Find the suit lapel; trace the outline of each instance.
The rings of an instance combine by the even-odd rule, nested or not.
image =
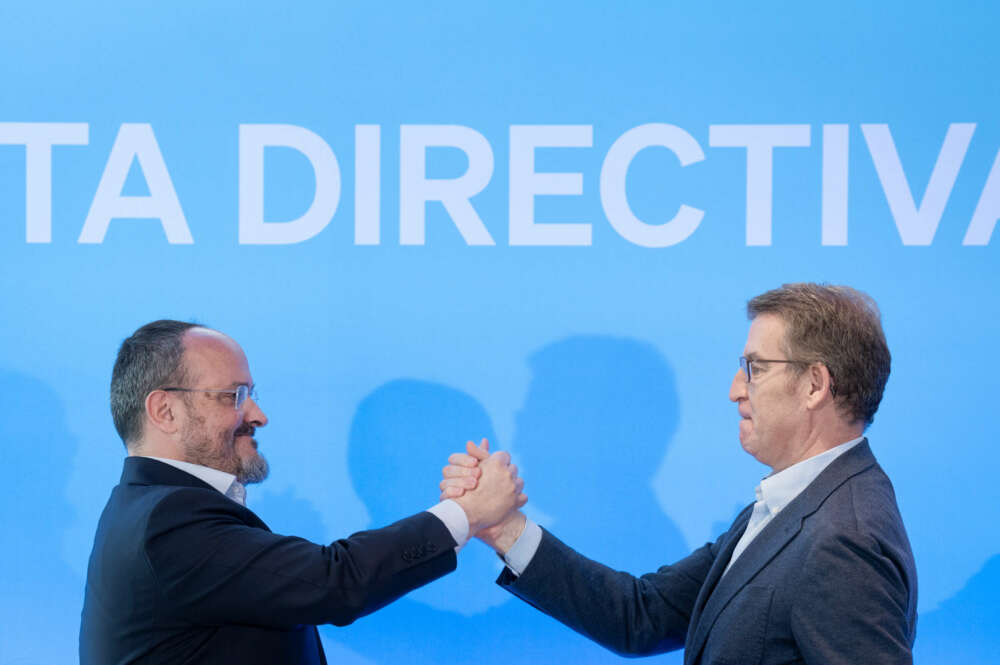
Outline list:
[[[709,594],[702,613],[697,619],[692,637],[686,647],[690,651],[692,658],[689,662],[695,662],[702,649],[711,629],[719,615],[737,593],[744,587],[797,535],[801,527],[801,515],[794,515],[790,504],[774,518],[753,540]],[[729,556],[719,559],[713,567],[713,572],[720,576],[727,566],[736,543],[734,541],[727,549]]]
[[[704,641],[700,634],[703,623],[702,619],[708,603],[713,594],[738,542],[747,526],[752,510],[752,503],[738,515],[728,534],[728,539],[723,543],[703,584],[693,609],[685,646],[685,664],[693,662],[696,654],[700,652],[700,644]],[[693,647],[695,643],[699,644],[698,650]]]
[[[748,513],[742,526],[726,545],[714,563],[697,601],[685,649],[685,664],[697,662],[714,622],[736,594],[741,590],[799,534],[804,519],[816,511],[827,497],[850,477],[870,467],[875,461],[867,442],[863,441],[838,457],[808,486],[783,509],[751,542],[726,574],[722,576],[749,517]]]

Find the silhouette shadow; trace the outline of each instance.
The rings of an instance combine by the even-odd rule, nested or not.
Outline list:
[[[297,495],[293,488],[287,488],[280,493],[268,490],[265,485],[259,489],[253,488],[247,493],[247,506],[264,521],[273,532],[300,537],[316,543],[325,543],[329,540],[326,536],[322,516],[310,501]]]
[[[73,508],[66,494],[77,445],[67,426],[62,404],[53,390],[35,378],[6,370],[0,370],[0,393],[7,416],[0,420],[0,465],[6,472],[8,496],[0,504],[0,520],[6,533],[0,552],[0,575],[3,601],[0,605],[0,662],[26,665],[76,662],[78,655],[78,634],[84,582],[64,560],[62,535],[73,525]]]
[[[553,520],[548,525],[563,541],[608,566],[632,572],[646,572],[687,555],[687,547],[677,526],[660,510],[650,482],[677,427],[679,406],[672,369],[652,346],[632,340],[597,336],[576,336],[546,346],[528,359],[533,376],[523,408],[518,415],[514,445],[533,506]]]
[[[513,451],[526,479],[526,491],[560,537],[603,563],[639,574],[682,557],[687,551],[678,529],[659,509],[649,483],[677,426],[677,401],[672,371],[653,347],[627,339],[580,335],[548,345],[528,359],[534,374],[523,408],[519,414]],[[323,628],[325,637],[376,663],[507,663],[512,659],[528,662],[616,663],[621,658],[590,642],[491,584],[502,566],[496,556],[479,542],[472,542],[459,555],[458,571],[343,629]],[[385,384],[362,401],[353,420],[348,454],[350,471],[357,492],[371,513],[373,527],[397,519],[413,506],[427,505],[436,492],[437,472],[450,453],[460,449],[466,440],[492,436],[492,427],[484,409],[472,397],[448,387],[423,381],[401,380]],[[681,662],[680,652],[659,658],[659,662]],[[495,450],[507,447],[491,438]]]
[[[990,558],[979,572],[971,578],[964,588],[953,597],[943,602],[937,610],[919,616],[917,638],[914,650],[915,662],[930,665],[994,665],[1000,657],[1000,617],[997,612],[997,598],[1000,593],[1000,553]]]
[[[362,401],[353,420],[348,449],[348,467],[357,494],[368,509],[373,527],[384,525],[406,516],[405,511],[438,503],[439,471],[451,453],[463,449],[466,439],[486,437],[495,442],[492,424],[483,407],[463,392],[436,384],[412,380],[397,380],[380,387]],[[510,594],[481,582],[499,572],[500,562],[486,547],[476,546],[461,552],[458,570],[435,583],[412,592],[408,598],[438,609],[472,615],[508,601]]]

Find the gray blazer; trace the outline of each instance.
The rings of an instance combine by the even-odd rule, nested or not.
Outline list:
[[[870,665],[911,663],[916,619],[917,583],[914,561],[891,483],[873,456],[866,440],[834,460],[802,493],[790,502],[755,538],[724,577],[723,573],[748,522],[752,505],[743,510],[725,534],[680,561],[638,578],[586,559],[546,531],[533,561],[519,578],[506,568],[497,581],[511,592],[589,638],[622,655],[649,655],[685,647],[685,665],[705,664],[736,665],[793,663]]]

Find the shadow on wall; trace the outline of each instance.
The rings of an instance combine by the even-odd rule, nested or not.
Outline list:
[[[515,439],[512,446],[522,466],[528,493],[534,506],[553,519],[549,527],[565,542],[607,565],[632,572],[647,572],[688,554],[683,537],[674,523],[660,510],[651,483],[678,425],[679,402],[672,369],[653,346],[635,340],[598,336],[575,336],[546,346],[528,358],[533,375],[525,401],[517,417]]]
[[[677,400],[670,368],[650,347],[627,340],[596,337],[574,337],[545,347],[530,358],[533,379],[518,418],[514,445],[532,502],[553,519],[551,527],[556,534],[595,559],[638,574],[687,554],[674,526],[657,508],[648,483],[677,425]],[[408,663],[470,663],[545,662],[619,663],[623,660],[579,637],[491,584],[500,566],[496,556],[475,541],[459,554],[459,570],[347,628],[323,628],[328,656],[345,665]],[[384,385],[365,398],[357,410],[350,436],[349,465],[355,488],[371,513],[373,527],[381,526],[434,503],[440,466],[469,438],[489,437],[497,450],[509,447],[493,439],[493,427],[483,407],[469,395],[439,384],[400,379]],[[914,662],[929,665],[993,665],[1000,650],[1000,622],[995,603],[1000,591],[1000,557],[993,556],[959,593],[919,619]],[[281,531],[318,539],[324,530],[316,507],[288,491],[281,495],[264,494],[252,507]],[[653,660],[659,663],[681,662],[679,652]],[[727,530],[732,520],[715,523],[713,531]],[[13,519],[11,503],[3,505],[5,519]],[[46,530],[37,537],[58,540]],[[48,470],[36,455],[35,468]],[[455,638],[465,645],[455,651]],[[13,462],[25,469],[29,462]]]
[[[348,468],[357,494],[369,511],[372,526],[381,526],[438,503],[440,470],[452,452],[463,450],[466,440],[488,438],[495,449],[497,444],[491,421],[481,405],[465,393],[441,385],[415,380],[399,380],[383,385],[361,401],[352,423],[348,452]],[[480,582],[499,572],[497,557],[483,546],[462,551],[458,570],[433,584],[412,592],[408,598],[438,609],[468,615],[476,614],[508,600],[508,593]]]
[[[511,449],[520,463],[530,499],[551,519],[551,530],[582,552],[617,568],[640,574],[687,554],[680,532],[659,508],[649,484],[677,427],[678,403],[671,369],[653,347],[628,339],[580,335],[548,345],[529,358],[533,378],[520,413],[513,446],[495,440],[489,416],[475,398],[447,386],[416,380],[397,380],[383,385],[361,401],[351,428],[348,459],[355,490],[370,512],[375,528],[435,503],[441,468],[450,453],[463,448],[465,440],[489,437],[495,449]],[[459,555],[458,571],[343,629],[324,628],[325,637],[370,661],[381,663],[509,663],[512,657],[523,662],[620,663],[621,658],[593,644],[494,586],[501,563],[482,543],[472,541]],[[681,662],[679,653],[657,662]]]
[[[943,602],[937,610],[919,616],[917,630],[917,638],[914,651],[915,662],[930,665],[995,665],[1000,659],[1000,616],[997,611],[998,596],[1000,596],[1000,554],[989,559],[980,571],[970,579],[965,588],[951,598]]]
[[[322,515],[310,501],[301,497],[290,486],[281,492],[270,491],[265,484],[259,488],[255,487],[247,493],[247,506],[264,521],[273,532],[303,538],[316,543],[325,544],[327,540]]]
[[[0,552],[0,573],[3,601],[0,605],[0,663],[17,663],[26,665],[76,662],[78,655],[79,616],[82,605],[84,580],[77,576],[63,559],[63,533],[73,525],[73,508],[66,494],[77,444],[67,428],[63,407],[54,391],[33,377],[0,369],[0,389],[5,417],[0,418],[0,466],[5,472],[5,498],[0,503],[0,518],[5,534]]]

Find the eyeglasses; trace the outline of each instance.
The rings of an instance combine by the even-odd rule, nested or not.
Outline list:
[[[258,401],[258,396],[255,386],[250,386],[242,384],[231,390],[215,390],[193,389],[177,387],[164,387],[159,389],[168,392],[187,392],[200,393],[229,394],[234,396],[234,405],[236,410],[240,410],[243,406],[248,398]]]
[[[800,364],[805,364],[805,361],[795,360],[780,360],[756,358],[750,359],[745,356],[740,356],[739,361],[740,367],[744,374],[747,383],[751,382],[753,378],[753,364],[758,362],[767,363]]]

